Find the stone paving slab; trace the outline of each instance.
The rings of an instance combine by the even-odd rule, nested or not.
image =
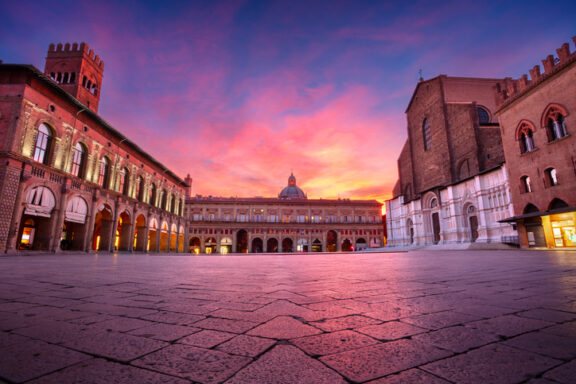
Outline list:
[[[576,252],[519,251],[459,251],[390,253],[194,256],[185,255],[77,254],[0,257],[0,383],[225,383],[425,383],[430,384],[463,383],[574,384],[576,367]]]

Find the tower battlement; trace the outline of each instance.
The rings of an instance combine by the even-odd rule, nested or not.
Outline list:
[[[94,52],[85,42],[81,42],[80,44],[76,43],[66,43],[64,44],[60,43],[56,44],[52,43],[49,45],[48,54],[48,58],[60,58],[79,57],[83,57],[87,60],[89,60],[97,67],[103,72],[104,66],[104,62],[97,54],[96,56]]]
[[[568,43],[564,43],[561,47],[556,50],[556,56],[551,54],[542,60],[543,73],[539,64],[529,70],[530,77],[525,73],[519,79],[505,78],[503,82],[497,83],[495,87],[497,104],[500,106],[511,101],[531,88],[553,75],[566,66],[576,61],[576,51],[570,53],[570,48]],[[576,46],[576,36],[571,38]]]

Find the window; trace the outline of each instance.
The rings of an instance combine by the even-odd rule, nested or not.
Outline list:
[[[73,154],[71,174],[77,177],[84,177],[84,172],[86,155],[86,151],[83,145],[79,143],[77,143],[73,150]]]
[[[153,183],[151,186],[150,193],[150,197],[149,204],[153,206],[156,206],[157,194],[157,188],[155,184]]]
[[[176,213],[176,200],[174,195],[171,195],[171,207],[170,212],[175,213]],[[212,215],[212,219],[214,218],[214,215]],[[212,221],[214,220],[210,220]]]
[[[430,149],[431,145],[431,130],[429,120],[425,118],[422,125],[422,129],[424,146],[424,150],[426,151]]]
[[[547,187],[548,186],[554,186],[558,185],[558,183],[557,172],[555,168],[549,168],[545,170],[546,180]]]
[[[480,107],[478,107],[477,110],[478,115],[480,124],[489,124],[490,122],[490,116],[488,112],[484,108]]]
[[[34,149],[33,159],[38,162],[45,164],[48,164],[49,153],[53,135],[51,129],[45,124],[41,124],[38,129],[38,133]]]
[[[120,171],[119,179],[119,183],[120,182],[118,191],[127,196],[128,196],[129,188],[129,178],[130,174],[129,169],[125,168]]]
[[[522,177],[521,178],[521,192],[525,193],[529,193],[532,192],[532,187],[531,180],[529,176],[524,176]]]
[[[162,190],[161,207],[164,210],[168,209],[167,208],[167,191],[163,190]]]
[[[109,161],[107,157],[103,157],[101,161],[99,173],[98,184],[104,188],[108,188],[109,184],[110,168]]]
[[[144,180],[142,176],[138,176],[136,184],[136,197],[138,201],[143,201],[143,197],[144,197],[143,193],[144,189]]]
[[[517,131],[517,140],[519,141],[520,149],[520,153],[526,153],[534,150],[535,148],[533,137],[533,128],[526,123],[522,123],[519,127]]]
[[[567,132],[565,124],[565,117],[558,108],[553,107],[549,109],[547,115],[546,124],[548,139],[549,142],[559,139],[563,137],[567,136]]]

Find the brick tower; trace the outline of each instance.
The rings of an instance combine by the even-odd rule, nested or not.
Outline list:
[[[83,41],[79,46],[77,43],[71,45],[67,42],[64,46],[61,44],[50,44],[46,59],[45,70],[45,74],[55,81],[66,91],[92,110],[98,112],[100,93],[103,75],[104,63]]]

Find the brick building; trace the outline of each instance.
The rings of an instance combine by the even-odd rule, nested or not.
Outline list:
[[[481,242],[498,242],[516,234],[511,225],[498,221],[513,214],[499,125],[495,117],[496,106],[493,90],[499,79],[458,78],[442,75],[432,79],[419,82],[406,110],[408,138],[398,160],[399,179],[393,191],[393,199],[386,202],[387,213],[388,245],[395,246]]]
[[[99,116],[98,111],[103,74],[104,62],[83,44],[50,45],[44,73],[30,65],[0,64],[0,197],[0,252],[13,252],[20,250],[94,250],[183,251],[185,242],[184,198],[186,183]]]
[[[517,215],[504,221],[517,223],[520,247],[546,247],[553,248],[576,247],[576,64],[576,52],[570,52],[569,44],[565,43],[556,51],[557,56],[549,55],[542,61],[543,73],[539,65],[530,70],[530,77],[525,75],[515,80],[508,78],[498,83],[496,89],[498,108],[495,112],[501,124],[503,146],[510,177],[510,184],[514,209]]]
[[[374,200],[324,199],[308,199],[304,192],[297,186],[295,177],[291,175],[285,188],[279,193],[278,198],[255,197],[251,198],[232,198],[191,196],[186,199],[186,209],[189,220],[189,251],[194,252],[219,253],[238,252],[242,253],[277,252],[322,252],[349,251],[382,246],[384,233],[381,212],[382,204]]]

